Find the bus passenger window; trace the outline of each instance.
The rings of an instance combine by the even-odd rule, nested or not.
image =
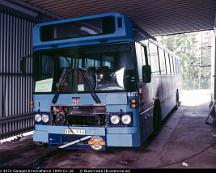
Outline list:
[[[71,63],[71,58],[63,57],[65,56],[60,56],[59,59],[60,67],[61,69],[65,68],[69,68]]]
[[[161,74],[166,74],[166,66],[165,61],[164,52],[160,47],[159,49],[159,54],[160,62],[160,66]]]
[[[137,65],[138,71],[139,79],[142,80],[142,72],[143,58],[144,60],[143,55],[144,57],[143,52],[143,47],[138,43],[135,44],[136,48],[136,52],[137,60]]]
[[[176,66],[177,74],[179,74],[179,63],[177,57],[176,59]]]
[[[180,65],[181,63],[180,59],[178,59],[178,63],[179,75],[181,73],[181,69]]]
[[[178,74],[177,64],[176,60],[177,61],[176,57],[174,57],[175,70],[175,74]]]
[[[143,46],[143,52],[144,50],[143,55],[143,60],[144,64],[142,65],[148,65],[149,64],[148,61],[149,61],[148,58],[148,51],[147,46]]]
[[[171,55],[171,62],[173,66],[173,74],[176,74],[175,69],[175,63],[173,55]]]
[[[95,60],[93,59],[86,58],[86,63],[85,61],[86,65],[87,68],[94,67],[95,67]]]
[[[100,59],[100,58],[96,56],[94,57],[86,58],[85,67],[87,68],[91,68],[92,67],[96,68],[100,67],[101,64]]]
[[[167,52],[165,52],[165,58],[166,66],[167,74],[171,74],[170,67],[169,57]]]
[[[150,61],[151,65],[152,73],[155,74],[159,74],[159,68],[158,55],[157,46],[155,44],[151,43],[149,44],[150,50],[150,57],[151,63]]]
[[[169,58],[170,70],[170,74],[173,74],[173,66],[172,59],[172,55],[168,54]]]
[[[111,69],[113,69],[114,60],[112,56],[106,56],[108,55],[104,56],[103,55],[102,66],[106,66],[110,68]]]

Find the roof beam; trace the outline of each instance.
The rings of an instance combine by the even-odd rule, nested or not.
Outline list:
[[[31,12],[29,13],[28,14],[32,16],[31,13],[37,13],[37,16],[39,12],[40,13],[46,15],[46,16],[51,18],[54,19],[61,19],[63,18],[59,16],[46,11],[47,10],[44,10],[40,8],[34,6],[26,2],[18,0],[1,0],[0,2],[1,4],[1,1],[4,1],[11,5],[10,7],[13,8],[13,6],[16,6],[15,10],[16,9],[17,11],[20,7],[23,11],[20,12],[25,12],[26,11]],[[33,17],[35,17],[34,15]]]
[[[18,11],[26,14],[33,17],[37,17],[38,15],[38,13],[31,10],[27,9],[15,4],[10,2],[6,0],[1,0],[0,3],[0,5],[3,5],[12,9],[14,9]]]

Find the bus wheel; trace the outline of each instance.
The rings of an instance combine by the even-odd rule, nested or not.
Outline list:
[[[153,112],[153,122],[154,132],[155,134],[158,133],[161,127],[161,110],[160,103],[157,99],[157,101],[155,101]]]
[[[176,102],[175,109],[176,111],[179,107],[180,106],[179,95],[178,89],[177,88],[176,95]]]

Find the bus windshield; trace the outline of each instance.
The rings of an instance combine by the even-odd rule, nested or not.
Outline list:
[[[129,44],[117,44],[119,45],[93,46],[73,47],[67,48],[48,51],[39,51],[35,53],[34,64],[35,67],[34,70],[36,81],[53,78],[53,82],[52,91],[67,92],[89,92],[93,90],[99,92],[116,90],[117,91],[130,91],[135,89],[136,85],[136,78],[135,61],[133,57],[132,50],[132,46]]]

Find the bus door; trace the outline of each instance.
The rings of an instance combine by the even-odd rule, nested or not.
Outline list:
[[[138,43],[136,43],[136,48],[137,62],[137,66],[139,78],[139,93],[140,105],[139,109],[140,119],[140,127],[141,133],[140,133],[142,141],[146,139],[153,130],[153,113],[152,111],[153,105],[152,99],[151,83],[144,83],[142,77],[142,66],[144,65],[148,65],[148,61],[147,52],[148,51],[147,46],[144,46]]]

